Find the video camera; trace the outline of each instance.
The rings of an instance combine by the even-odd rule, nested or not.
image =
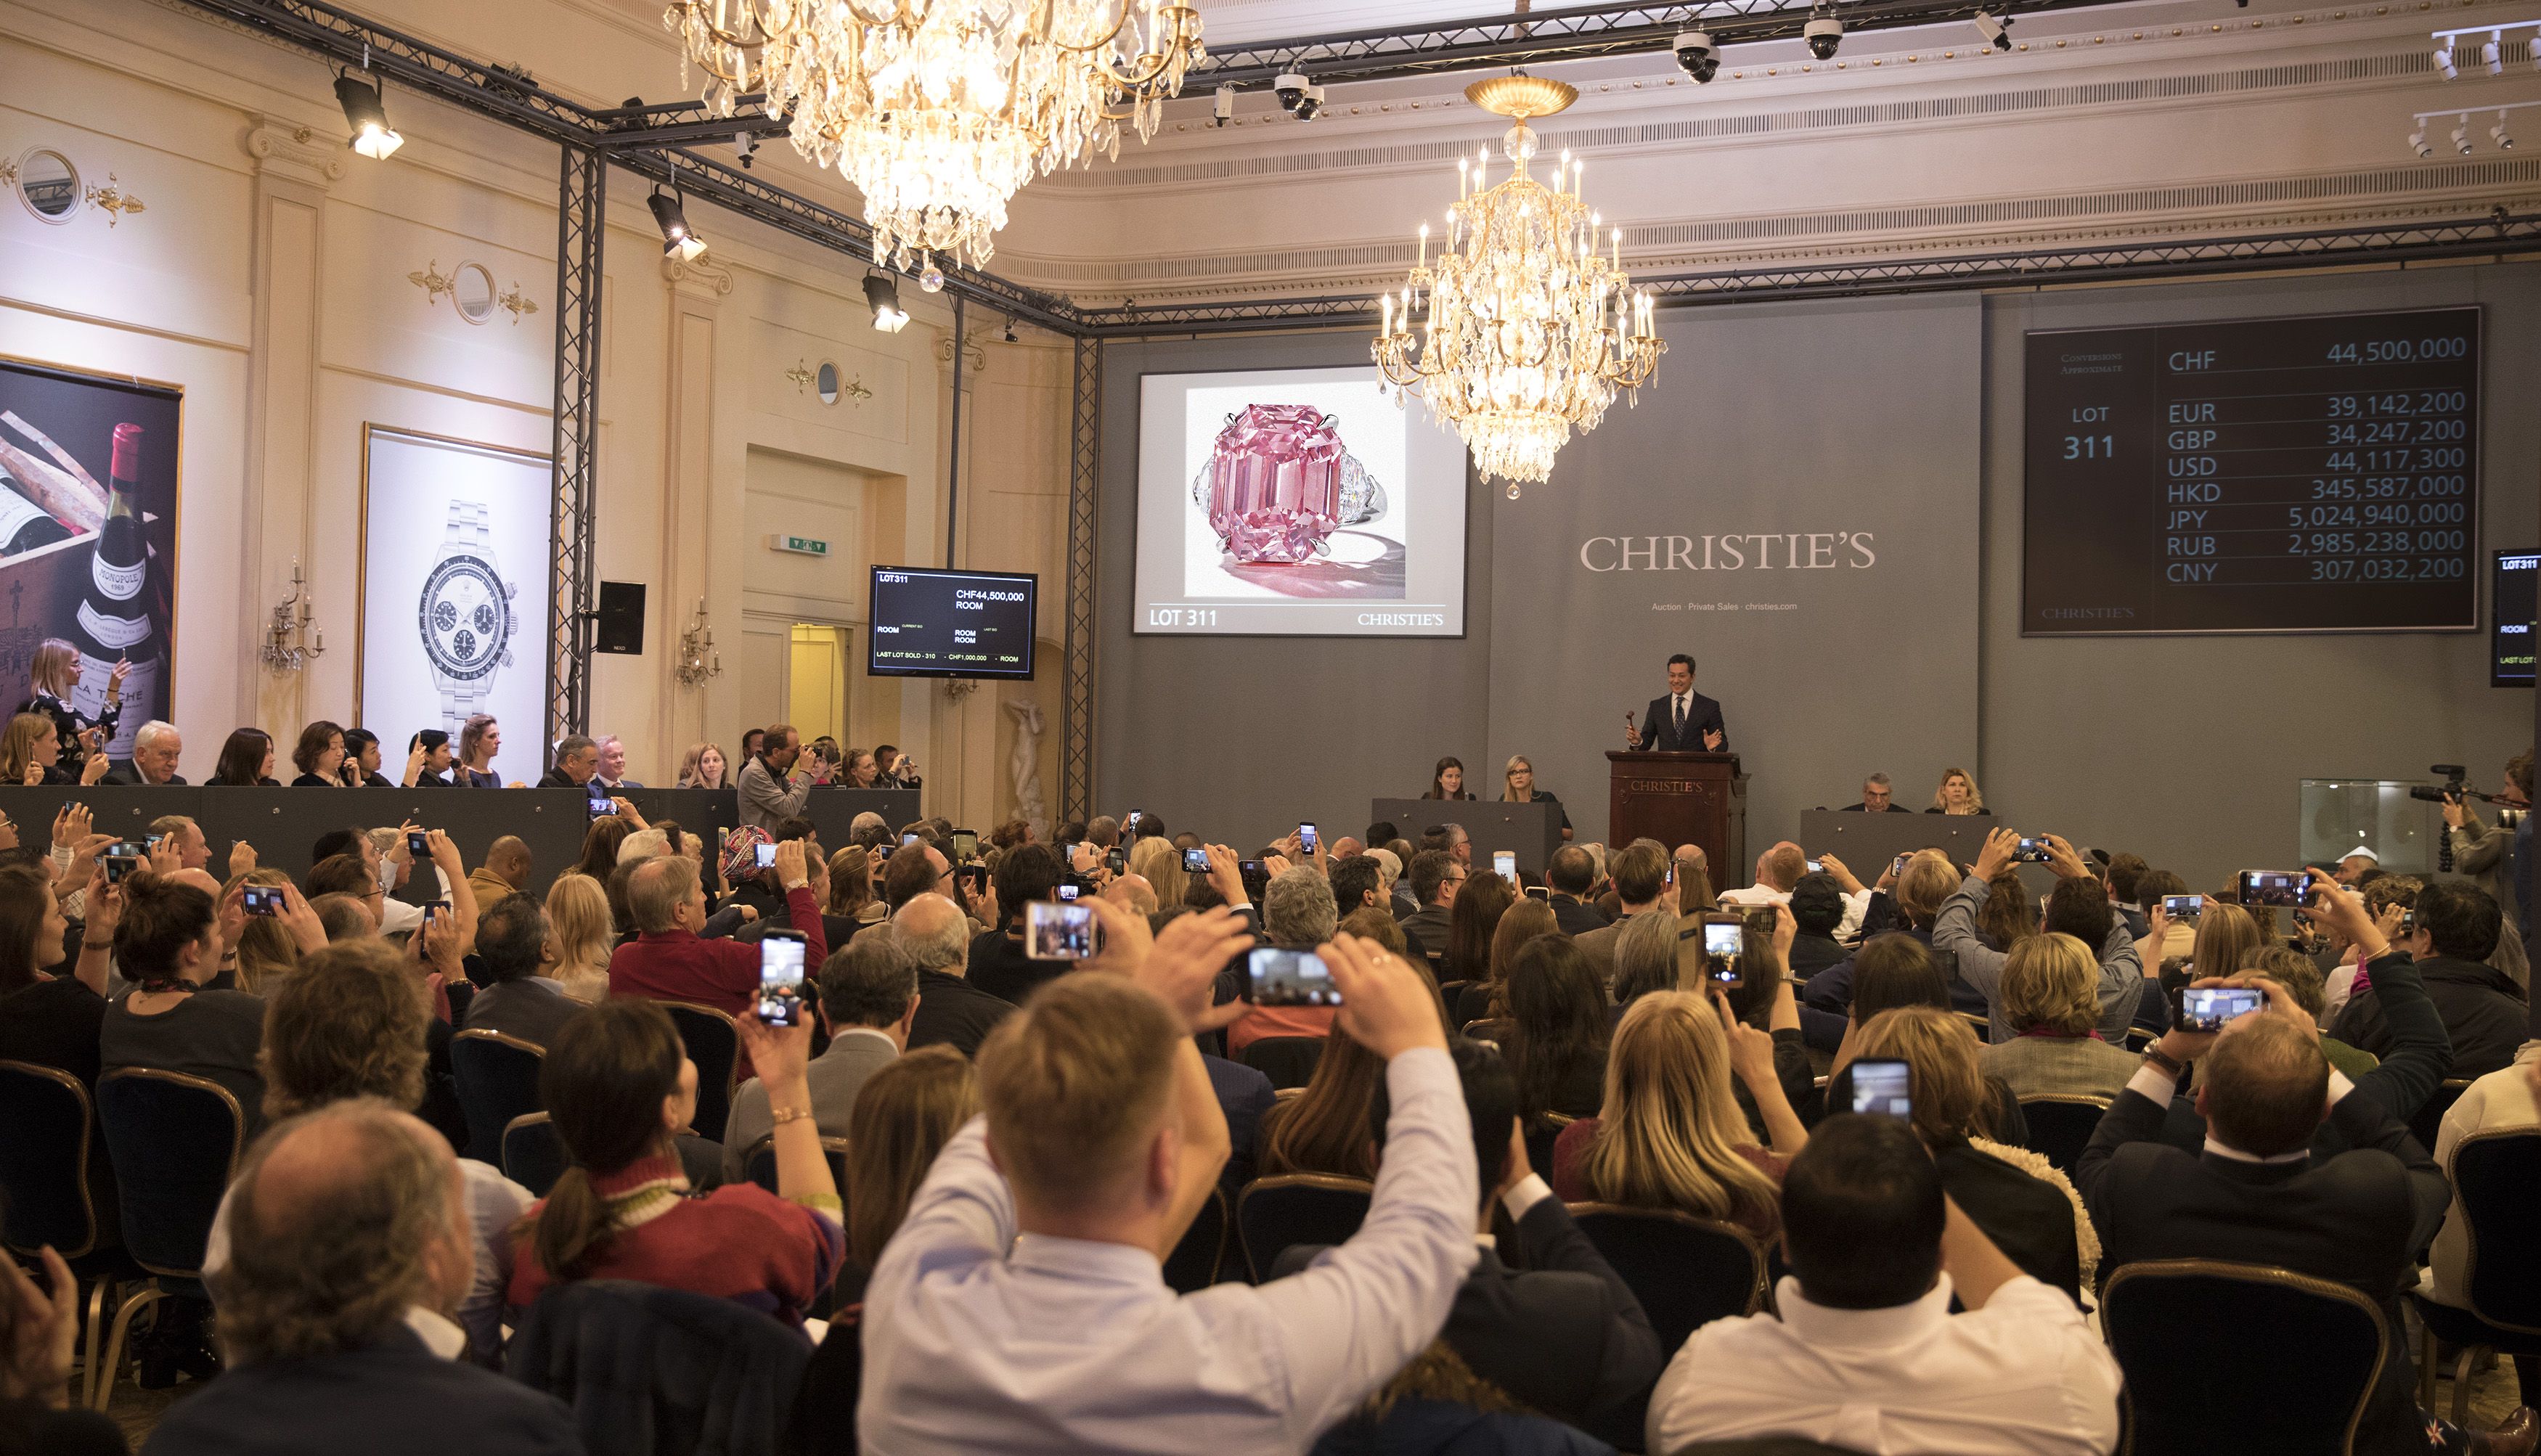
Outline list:
[[[2467,769],[2463,764],[2431,764],[2429,771],[2445,779],[2443,786],[2411,786],[2409,796],[2415,800],[2439,803],[2472,799],[2495,805],[2516,805],[2514,801],[2469,787],[2467,783]]]

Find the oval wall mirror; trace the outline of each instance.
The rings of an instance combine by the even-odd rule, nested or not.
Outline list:
[[[24,204],[40,219],[55,224],[68,222],[82,199],[78,172],[66,157],[56,151],[40,149],[30,152],[19,164],[17,189]]]
[[[485,324],[496,311],[496,288],[489,271],[482,263],[464,261],[456,269],[453,280],[453,302],[461,317],[472,324]]]
[[[825,404],[835,405],[840,397],[838,371],[834,362],[825,361],[817,370],[816,387],[821,401]]]

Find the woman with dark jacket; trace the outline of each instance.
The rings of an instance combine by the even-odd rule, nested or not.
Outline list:
[[[18,709],[20,713],[38,713],[50,719],[61,742],[66,781],[78,782],[90,748],[81,735],[91,728],[97,729],[96,743],[100,746],[115,737],[121,709],[121,688],[130,664],[119,660],[110,668],[100,710],[94,719],[84,718],[71,703],[86,667],[76,645],[53,637],[38,644],[29,663],[33,693]]]
[[[345,731],[338,725],[328,720],[318,720],[305,727],[293,754],[293,763],[302,771],[293,781],[293,786],[345,786],[341,771],[346,759]]]

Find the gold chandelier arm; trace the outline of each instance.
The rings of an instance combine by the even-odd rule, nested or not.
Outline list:
[[[1082,44],[1071,42],[1057,35],[1053,0],[1043,0],[1041,21],[1037,28],[1046,41],[1062,52],[1077,54],[1111,46],[1128,21],[1134,0],[1121,0],[1115,16],[1108,29],[1098,37]]]
[[[719,43],[736,50],[762,48],[768,38],[762,28],[756,25],[756,11],[746,3],[742,8],[742,15],[753,23],[745,30],[760,30],[759,39],[751,39],[743,33],[729,32],[714,24],[703,12],[703,0],[678,0],[671,8],[687,15],[699,30]]]

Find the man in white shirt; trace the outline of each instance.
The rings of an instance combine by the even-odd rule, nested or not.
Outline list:
[[[2120,1368],[2085,1318],[2067,1295],[2022,1274],[1944,1195],[1935,1165],[1903,1119],[1846,1114],[1824,1122],[1789,1167],[1780,1196],[1784,1242],[1792,1273],[1778,1286],[1779,1315],[1717,1320],[1695,1331],[1659,1379],[1647,1416],[1648,1450],[1669,1453],[1695,1441],[1783,1435],[1888,1456],[2097,1456],[2115,1448]],[[1954,1293],[1967,1312],[1948,1313]]]
[[[1386,1062],[1391,1106],[1384,1163],[1361,1231],[1307,1272],[1261,1285],[1221,1284],[1186,1297],[1164,1284],[1159,1268],[1212,1189],[1229,1147],[1226,1124],[1192,1037],[1245,1006],[1210,1007],[1215,972],[1250,943],[1231,910],[1178,917],[1151,946],[1143,921],[1095,899],[1107,949],[1081,972],[1051,983],[992,1032],[977,1058],[983,1111],[943,1149],[867,1286],[859,1440],[867,1452],[1300,1452],[1435,1337],[1478,1255],[1471,1224],[1480,1196],[1470,1122],[1430,989],[1412,968],[1374,943],[1343,935],[1318,949],[1343,996],[1339,1026]]]
[[[1779,841],[1758,856],[1754,885],[1718,892],[1716,899],[1723,907],[1788,906],[1792,889],[1812,870],[1804,850],[1793,841]],[[1836,857],[1828,853],[1818,860],[1825,873],[1835,878],[1845,906],[1845,914],[1834,935],[1839,939],[1850,939],[1858,931],[1869,907],[1870,891]]]

